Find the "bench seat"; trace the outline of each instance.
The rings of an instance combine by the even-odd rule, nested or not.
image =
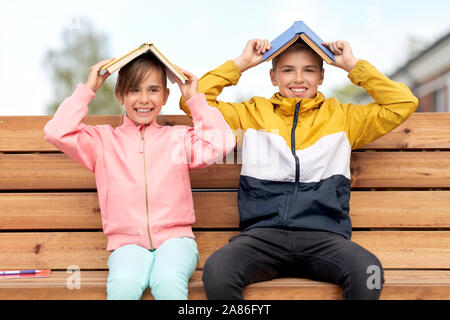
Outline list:
[[[43,299],[106,299],[107,263],[106,238],[103,233],[94,176],[43,140],[43,128],[50,116],[0,117],[0,269],[52,269],[50,278],[0,279],[0,299],[38,300]],[[415,113],[403,124],[387,135],[352,153],[351,164],[351,188],[350,212],[353,228],[352,240],[374,253],[380,260],[385,271],[385,284],[380,298],[392,300],[403,299],[413,300],[450,299],[450,113]],[[198,245],[200,261],[189,285],[189,299],[200,300],[206,298],[201,278],[205,261],[216,250],[227,243],[229,238],[240,233],[238,226],[237,191],[240,169],[238,148],[233,163],[220,163],[191,173],[196,220],[194,231]],[[297,278],[282,278],[250,285],[243,291],[246,299],[289,300],[342,299],[342,289],[332,284]],[[84,121],[89,124],[120,124],[121,116],[88,116]],[[80,288],[68,289],[67,282],[77,273],[67,273],[67,268],[80,268]],[[193,125],[187,116],[164,116],[164,120],[176,124]],[[146,290],[143,299],[152,299],[150,291]]]
[[[94,300],[106,298],[106,285],[108,271],[80,271],[80,289],[68,289],[67,282],[71,274],[64,271],[53,271],[50,278],[43,278],[38,281],[34,278],[28,279],[3,279],[0,283],[0,296],[4,299],[90,299]],[[450,271],[434,270],[386,270],[385,275],[385,283],[380,299],[394,300],[415,299],[450,299]],[[281,278],[253,284],[244,289],[244,299],[257,300],[261,299],[268,300],[288,299],[297,300],[318,300],[341,299],[342,295],[342,289],[335,285],[327,283],[305,279],[289,278]],[[202,271],[196,271],[191,278],[189,285],[189,299],[196,300],[206,299],[201,278]],[[144,292],[143,299],[153,299],[149,289]]]

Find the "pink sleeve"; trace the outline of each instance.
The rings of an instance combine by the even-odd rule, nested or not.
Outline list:
[[[201,168],[213,164],[222,159],[235,148],[236,140],[234,133],[226,122],[218,109],[208,105],[204,94],[200,93],[185,102],[191,111],[194,127],[188,131],[185,137],[185,147],[188,157],[189,169]]]
[[[95,94],[91,89],[84,84],[79,84],[73,94],[62,102],[52,119],[48,122],[44,128],[44,132],[45,140],[50,143],[73,159],[81,164],[89,170],[94,171],[98,153],[99,133],[97,129],[93,126],[85,125],[82,121],[88,113],[88,104],[94,98]]]

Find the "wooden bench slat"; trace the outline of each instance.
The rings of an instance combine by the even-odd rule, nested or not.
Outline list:
[[[450,152],[353,152],[351,166],[352,178],[352,187],[357,188],[450,188]],[[0,190],[49,190],[56,189],[63,190],[86,189],[95,189],[95,182],[93,174],[63,154],[0,154]],[[216,164],[206,168],[190,171],[192,188],[237,188],[240,174],[241,164]]]
[[[44,136],[43,129],[45,125],[53,116],[0,116],[0,152],[38,152],[58,151],[55,147],[44,140]],[[114,127],[119,126],[122,122],[122,116],[118,115],[90,115],[85,118],[84,123],[91,125],[109,124]],[[163,124],[167,121],[179,125],[188,125],[192,126],[192,120],[186,116],[182,115],[165,115],[159,117],[158,122]]]
[[[73,274],[62,271],[52,271],[50,278],[26,279],[1,279],[0,284],[0,300],[12,299],[23,300],[48,299],[80,299],[101,300],[106,298],[107,271],[80,271],[80,289],[71,289],[67,288],[67,282],[72,283],[69,278]],[[434,299],[450,300],[450,278],[448,271],[436,270],[385,270],[385,282],[380,299]],[[279,278],[270,281],[257,283],[247,286],[244,290],[244,299],[256,299],[275,300],[279,299],[288,300],[342,299],[342,289],[334,284],[298,278]],[[203,273],[197,270],[192,276],[189,283],[189,300],[206,299],[201,278]],[[143,295],[142,299],[149,299],[153,298],[148,288]]]
[[[353,152],[351,160],[351,183],[352,187],[365,188],[445,188],[450,187],[450,152]]]
[[[350,203],[352,223],[354,228],[450,228],[450,191],[352,191]],[[98,229],[102,228],[97,192],[81,192],[79,193],[0,193],[0,230],[79,229]],[[239,221],[237,203],[237,192],[193,192],[196,221],[194,228],[238,228]]]
[[[353,228],[450,228],[450,190],[448,191],[352,191],[350,201],[350,212]]]
[[[65,269],[70,265],[76,265],[84,269],[105,269],[109,254],[106,250],[106,238],[102,232],[56,232],[14,233],[0,233],[0,269],[33,268],[43,269],[47,268],[54,269]],[[413,269],[436,268],[450,268],[450,231],[355,231],[352,240],[377,255],[385,268],[409,268]],[[240,233],[231,231],[221,232],[201,232],[196,233],[200,256],[199,268],[203,267],[207,257],[228,242],[229,238]]]
[[[56,229],[101,229],[102,225],[97,193],[95,192],[82,192],[80,193],[0,193],[0,222],[1,220],[0,230],[36,230],[43,229],[47,230]]]
[[[414,113],[408,120],[393,131],[368,145],[362,149],[450,149],[450,113]],[[0,116],[0,152],[4,152],[55,151],[56,149],[44,140],[43,129],[46,123],[50,120],[52,116]],[[84,122],[91,125],[106,124],[110,124],[114,127],[121,123],[122,117],[118,115],[111,115],[107,116],[87,116]],[[192,125],[192,121],[186,115],[167,115],[161,117],[161,122],[168,121],[180,125]]]
[[[0,154],[0,190],[45,190],[58,189],[62,190],[73,189],[96,189],[94,174],[89,171],[76,162],[72,160],[64,154]]]
[[[404,123],[388,134],[363,147],[362,149],[450,149],[450,113],[414,113]]]

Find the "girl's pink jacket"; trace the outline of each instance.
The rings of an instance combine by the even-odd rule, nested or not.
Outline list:
[[[167,239],[179,237],[194,237],[191,226],[195,220],[192,195],[188,170],[204,167],[220,160],[235,147],[235,136],[217,108],[208,106],[204,94],[197,94],[186,102],[191,111],[194,127],[184,126],[160,126],[153,120],[151,124],[136,126],[126,115],[122,125],[114,129],[109,125],[90,126],[81,122],[88,112],[88,105],[95,95],[93,91],[84,84],[79,84],[73,94],[64,100],[52,119],[47,123],[44,129],[45,139],[95,174],[104,232],[108,239],[107,250],[113,250],[128,244],[136,244],[148,249],[156,249]]]

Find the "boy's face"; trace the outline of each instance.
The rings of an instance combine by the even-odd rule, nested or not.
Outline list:
[[[131,121],[137,125],[144,124],[148,124],[155,120],[160,112],[162,107],[167,101],[170,91],[168,88],[164,88],[161,76],[156,70],[150,69],[146,76],[137,87],[133,87],[122,97],[117,97],[120,104],[125,106],[127,116]]]
[[[294,51],[283,54],[279,59],[276,70],[270,69],[270,75],[272,84],[279,87],[279,91],[282,96],[288,98],[313,98],[317,95],[318,86],[322,84],[324,77],[324,69],[320,70],[320,67],[316,59],[311,52],[305,51]]]

